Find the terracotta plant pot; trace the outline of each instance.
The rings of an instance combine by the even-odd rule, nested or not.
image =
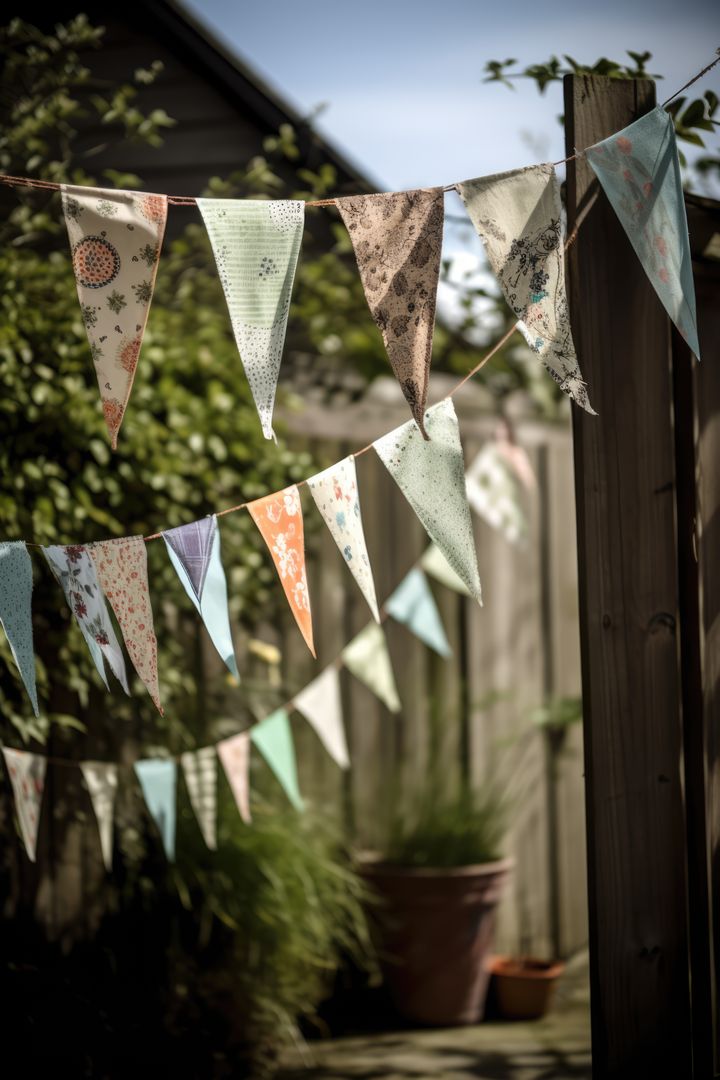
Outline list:
[[[380,937],[380,950],[384,976],[396,1007],[406,1018],[429,1025],[446,1026],[477,1023],[482,1017],[489,979],[488,958],[492,950],[496,908],[513,865],[512,858],[486,864],[453,868],[408,868],[372,860],[363,860],[359,870],[381,900],[374,914]]]
[[[551,1003],[557,980],[564,970],[564,965],[556,961],[546,961],[530,957],[511,957],[497,956],[490,961],[489,969],[493,976],[498,1008],[502,1017],[508,1019],[537,1019],[545,1015]]]

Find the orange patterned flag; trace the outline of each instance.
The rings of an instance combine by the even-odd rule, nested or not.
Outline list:
[[[273,558],[287,598],[298,625],[311,652],[315,656],[309,593],[307,585],[305,564],[303,514],[298,488],[294,485],[280,491],[249,503],[247,507],[263,537]]]

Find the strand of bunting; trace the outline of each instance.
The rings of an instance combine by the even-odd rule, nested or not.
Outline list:
[[[402,709],[382,624],[389,617],[406,627],[443,658],[451,657],[451,649],[426,574],[456,591],[479,599],[479,580],[470,562],[470,575],[458,572],[447,558],[447,546],[433,542],[380,609],[378,605],[364,538],[352,457],[309,480],[310,490],[371,610],[374,619],[344,647],[340,655],[294,697],[250,729],[175,758],[171,757],[137,760],[133,767],[169,859],[175,856],[177,765],[180,761],[190,802],[208,848],[217,848],[217,759],[221,761],[242,820],[251,822],[249,771],[251,748],[259,750],[296,809],[303,810],[289,713],[294,709],[309,722],[330,755],[345,770],[350,764],[340,693],[339,670],[342,666],[372,691],[393,714]],[[48,761],[81,769],[97,820],[103,859],[108,870],[112,865],[114,807],[121,767],[114,761],[76,761],[2,747],[27,856],[35,862],[38,830]],[[189,595],[201,615],[215,645],[231,671],[237,674],[227,612],[227,596],[215,517],[163,533],[169,555]],[[527,521],[523,508],[522,489],[532,490],[536,481],[528,458],[503,426],[472,463],[465,479],[468,502],[481,517],[513,543],[525,538]],[[104,660],[129,693],[124,661],[106,606],[95,546],[44,547],[44,554],[64,592],[100,674],[107,687]],[[30,618],[31,567],[24,544],[0,544],[0,615],[34,706],[36,702],[31,668],[20,661],[32,658],[32,630]],[[130,580],[139,582],[127,599],[153,626],[145,575],[127,563]],[[118,595],[126,593],[126,585],[105,577],[105,587],[116,615]],[[126,621],[119,621],[136,668],[140,657]],[[427,422],[436,444],[443,436],[430,409]],[[156,696],[158,683],[151,681],[147,688]],[[384,439],[396,439],[400,429]]]
[[[445,190],[456,189],[485,247],[487,257],[527,342],[563,391],[586,411],[593,413],[572,340],[564,280],[560,190],[554,164],[541,164],[440,187],[321,200],[320,205],[334,206],[347,228],[372,317],[382,334],[388,357],[418,427],[427,439],[424,423],[442,245]],[[153,293],[168,210],[168,195],[45,183],[60,188],[82,316],[97,377],[107,427],[113,448],[129,401]],[[205,224],[226,298],[235,339],[266,438],[274,438],[272,421],[295,272],[303,236],[305,203],[297,200],[182,199],[183,204],[196,203]],[[696,357],[699,353],[689,240],[673,121],[667,110],[659,106],[626,128],[575,156],[586,156],[614,208],[665,309]]]

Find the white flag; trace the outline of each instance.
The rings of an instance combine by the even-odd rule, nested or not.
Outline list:
[[[308,721],[313,727],[329,753],[341,768],[348,768],[350,763],[344,728],[338,671],[334,666],[330,666],[298,694],[294,700],[294,706]]]
[[[36,859],[36,847],[38,828],[43,794],[47,760],[45,756],[3,747],[3,752],[13,790],[18,821],[28,857],[33,863]]]
[[[90,795],[98,826],[103,861],[108,872],[112,865],[114,804],[118,785],[118,771],[117,764],[87,761],[79,764]]]
[[[181,762],[191,803],[207,846],[211,850],[217,850],[217,760],[215,748],[211,746],[202,748],[193,752],[186,752],[181,755]]]

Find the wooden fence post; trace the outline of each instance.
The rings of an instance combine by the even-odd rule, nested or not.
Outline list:
[[[686,886],[686,841],[682,781],[682,723],[678,647],[678,589],[672,385],[669,324],[658,299],[587,162],[582,157],[568,164],[568,228],[582,222],[568,257],[571,317],[576,348],[597,418],[573,408],[584,713],[593,1066],[595,1080],[692,1077]],[[655,85],[649,80],[622,81],[570,75],[564,82],[566,149],[568,155],[612,134],[650,110],[655,104]]]

